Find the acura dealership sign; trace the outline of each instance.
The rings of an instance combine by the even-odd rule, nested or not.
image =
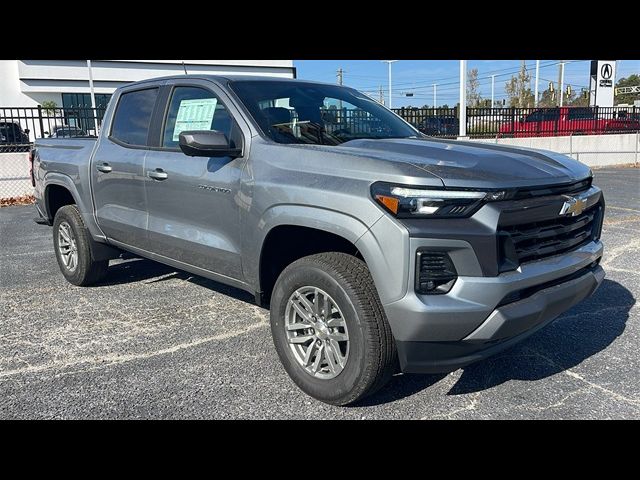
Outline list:
[[[593,106],[605,106],[609,107],[614,105],[615,74],[616,60],[593,60],[591,63],[590,97],[591,99],[590,104]]]

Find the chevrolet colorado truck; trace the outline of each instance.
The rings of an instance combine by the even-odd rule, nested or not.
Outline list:
[[[398,116],[356,90],[341,86],[272,77],[187,75],[142,81],[119,88],[110,100],[98,138],[38,139],[31,154],[39,223],[53,226],[53,243],[61,273],[74,285],[98,284],[108,272],[109,261],[125,251],[253,293],[258,304],[270,308],[271,333],[280,360],[293,381],[306,393],[329,404],[349,405],[376,391],[396,372],[449,372],[514,345],[593,293],[603,280],[601,231],[605,205],[601,190],[592,184],[591,169],[568,157],[553,152],[426,137]]]

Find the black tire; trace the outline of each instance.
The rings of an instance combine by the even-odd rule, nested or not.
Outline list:
[[[71,283],[78,286],[87,286],[95,283],[104,278],[108,270],[109,260],[94,261],[93,256],[90,235],[85,226],[79,211],[76,205],[68,205],[60,208],[56,213],[53,225],[53,234],[54,248],[59,267],[64,277]],[[77,264],[73,270],[69,269],[63,261],[59,246],[59,235],[60,225],[64,222],[69,225],[75,238],[78,257]]]
[[[275,285],[271,300],[271,330],[276,350],[286,371],[299,388],[309,395],[325,403],[342,406],[352,404],[374,393],[387,383],[393,374],[397,365],[397,357],[394,339],[368,268],[364,262],[348,254],[329,252],[304,257],[290,264],[280,275]],[[333,378],[320,380],[305,370],[295,357],[289,345],[285,328],[285,310],[290,297],[298,289],[305,286],[318,287],[330,295],[342,312],[348,329],[349,337],[349,353],[343,370]]]

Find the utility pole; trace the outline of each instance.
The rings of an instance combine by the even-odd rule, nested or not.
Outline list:
[[[383,105],[385,104],[384,99],[383,87],[381,86],[379,86],[379,102],[382,106]]]
[[[536,64],[535,83],[534,104],[535,107],[539,106],[538,105],[539,94],[538,90],[539,82],[539,76],[540,60],[536,60]]]
[[[564,62],[561,62],[560,65],[560,106],[562,106],[564,102]]]
[[[495,75],[491,75],[491,108],[495,107],[494,106],[494,96],[495,88],[494,90],[495,82]]]
[[[560,61],[560,63],[558,67],[558,80],[557,84],[559,88],[561,83],[562,77],[562,61]],[[558,92],[558,97],[557,95],[558,101],[558,106],[559,104],[559,98],[560,92]]]
[[[460,85],[459,96],[460,100],[459,123],[459,137],[466,137],[466,106],[467,102],[466,97],[467,71],[467,60],[460,60]]]
[[[337,71],[337,76],[338,84],[342,86],[343,84],[343,76],[344,72],[342,68],[340,67]],[[338,105],[338,107],[341,113],[339,114],[342,114],[343,104],[342,105],[342,100],[339,100]]]
[[[389,90],[388,95],[389,101],[388,108],[392,110],[392,73],[391,64],[397,61],[398,60],[383,60],[383,62],[388,64],[388,84]]]
[[[437,108],[437,84],[433,84],[433,107],[436,108]]]

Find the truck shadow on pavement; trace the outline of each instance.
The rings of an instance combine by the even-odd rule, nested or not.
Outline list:
[[[510,349],[495,356],[463,368],[460,376],[447,395],[467,394],[490,389],[511,380],[532,381],[543,379],[562,372],[575,366],[609,346],[625,329],[630,310],[636,302],[633,294],[620,283],[606,279],[594,295],[571,309],[549,325]],[[247,292],[149,260],[132,257],[125,257],[133,260],[111,265],[109,274],[100,285],[115,285],[139,282],[154,283],[177,278],[254,305],[254,297]],[[447,374],[422,375],[410,374],[397,374],[382,390],[358,403],[359,407],[373,406],[393,402],[410,396],[435,385],[445,378]]]
[[[483,391],[502,384],[510,380],[531,381],[540,380],[568,370],[608,347],[625,329],[630,310],[636,302],[633,294],[622,284],[606,279],[594,295],[562,315],[555,321],[522,342],[496,356],[463,368],[462,373],[447,395],[467,394]],[[437,383],[448,375],[396,375],[388,385],[376,395],[363,401],[360,406],[375,405],[395,401],[414,394]]]
[[[254,303],[254,297],[249,293],[239,289],[202,277],[150,260],[132,256],[132,255],[125,254],[123,258],[128,261],[109,266],[109,272],[106,278],[96,285],[96,287],[114,285],[119,285],[140,282],[149,284],[167,281],[173,279],[181,279],[225,295],[250,303]]]

